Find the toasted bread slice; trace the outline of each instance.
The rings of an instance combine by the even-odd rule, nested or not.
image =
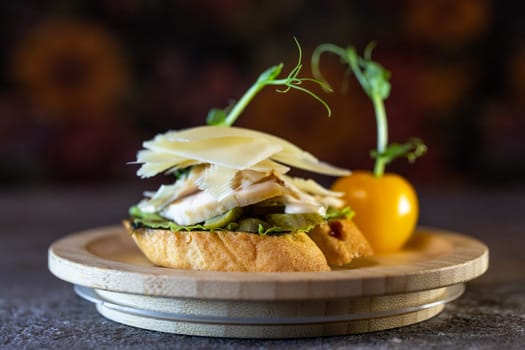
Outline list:
[[[351,219],[337,219],[318,225],[308,233],[309,237],[319,246],[326,258],[330,266],[341,266],[350,263],[354,258],[372,255],[373,251],[369,243]]]
[[[297,271],[330,271],[325,257],[320,249],[305,232],[299,232],[274,236],[262,236],[257,234],[244,232],[218,231],[210,232],[206,231],[176,232],[168,230],[142,228],[134,229],[129,221],[123,221],[124,225],[138,246],[147,258],[155,265],[179,269],[219,271],[276,272]]]

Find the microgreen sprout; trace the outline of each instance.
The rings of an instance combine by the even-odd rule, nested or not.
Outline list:
[[[314,51],[312,55],[312,71],[315,78],[326,82],[321,73],[319,68],[321,55],[326,52],[332,53],[340,57],[342,62],[348,66],[364,90],[371,100],[375,111],[377,130],[377,143],[376,150],[371,152],[371,156],[375,158],[374,175],[378,177],[383,175],[385,170],[386,165],[396,158],[405,157],[411,162],[426,152],[426,147],[422,141],[418,139],[412,139],[404,144],[400,144],[394,143],[388,146],[388,125],[384,102],[389,96],[391,88],[390,81],[390,72],[378,63],[372,60],[371,55],[376,43],[372,42],[365,48],[363,57],[359,56],[353,47],[344,48],[328,43],[319,45]],[[327,82],[322,86],[325,91],[331,90]]]
[[[284,67],[283,63],[270,67],[260,74],[256,81],[244,94],[237,102],[223,109],[215,108],[210,110],[208,114],[207,121],[208,125],[218,125],[231,126],[236,120],[255,96],[266,86],[272,85],[280,87],[275,90],[280,93],[285,93],[293,89],[301,91],[309,95],[321,103],[326,108],[329,117],[332,113],[327,103],[315,93],[305,87],[299,86],[304,82],[312,82],[320,86],[325,90],[331,91],[330,85],[321,80],[310,78],[300,78],[298,76],[302,68],[302,50],[298,41],[294,36],[294,40],[297,46],[299,55],[297,64],[290,72],[286,78],[277,79]]]

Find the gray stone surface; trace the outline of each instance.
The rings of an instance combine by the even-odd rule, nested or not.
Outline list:
[[[27,192],[3,192],[0,196],[0,211],[2,219],[0,254],[0,349],[272,349],[399,349],[413,348],[430,349],[525,349],[525,218],[522,212],[525,205],[525,191],[489,193],[448,193],[426,192],[421,198],[421,223],[467,233],[484,241],[491,249],[490,269],[484,276],[468,284],[466,293],[435,318],[415,325],[387,331],[349,336],[303,339],[275,340],[245,340],[182,336],[142,330],[115,323],[100,316],[92,304],[77,297],[70,285],[55,278],[47,270],[47,247],[55,240],[76,230],[116,223],[125,213],[126,207],[137,199],[138,190],[90,189],[71,189],[67,190],[43,190]]]

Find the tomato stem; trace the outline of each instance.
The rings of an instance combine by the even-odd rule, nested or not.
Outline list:
[[[377,146],[376,148],[378,157],[376,157],[374,169],[374,174],[376,177],[380,177],[384,174],[386,162],[386,158],[381,155],[385,152],[388,142],[388,124],[384,104],[382,97],[378,96],[373,96],[372,100],[375,112],[377,128]]]
[[[418,139],[412,139],[403,144],[394,143],[388,146],[388,126],[384,103],[389,96],[391,88],[389,81],[390,77],[390,72],[379,64],[371,59],[372,50],[376,46],[373,41],[366,46],[363,57],[359,56],[354,48],[350,46],[345,49],[335,45],[326,43],[318,46],[314,51],[311,58],[312,68],[312,72],[315,78],[324,80],[319,69],[320,57],[323,52],[330,52],[340,57],[343,63],[347,64],[353,73],[358,82],[371,100],[375,111],[377,135],[377,146],[375,150],[372,150],[371,155],[375,159],[374,172],[375,177],[380,177],[384,175],[386,164],[399,157],[406,157],[411,162],[426,152],[426,147],[422,141]]]

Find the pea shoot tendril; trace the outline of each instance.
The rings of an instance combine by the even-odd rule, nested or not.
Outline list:
[[[231,126],[236,120],[255,96],[266,86],[272,85],[277,86],[276,91],[280,93],[286,93],[292,89],[301,91],[309,95],[321,103],[326,108],[329,117],[331,114],[331,110],[327,103],[320,97],[310,90],[300,85],[304,82],[311,82],[316,84],[326,91],[331,91],[330,86],[322,80],[311,78],[302,78],[298,77],[302,67],[302,50],[298,40],[294,37],[298,50],[298,63],[290,72],[286,78],[277,79],[284,67],[283,63],[270,67],[261,73],[256,81],[244,94],[238,101],[223,109],[218,108],[214,108],[209,111],[207,118],[207,124],[212,125],[216,125]]]

